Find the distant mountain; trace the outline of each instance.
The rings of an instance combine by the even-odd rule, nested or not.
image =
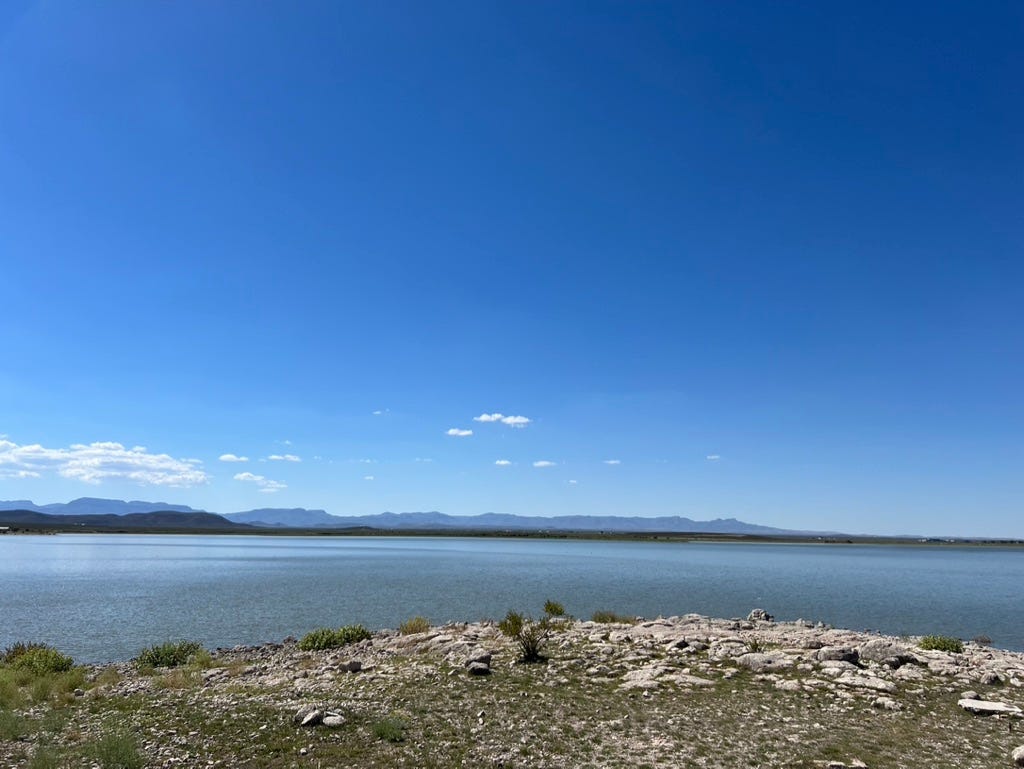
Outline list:
[[[79,526],[86,530],[197,530],[252,530],[250,526],[230,521],[221,516],[204,512],[159,511],[142,513],[82,515],[68,514],[57,515],[28,510],[0,511],[0,525],[51,528],[65,528],[69,526]]]
[[[492,531],[576,531],[698,533],[777,535],[809,534],[818,532],[801,532],[742,522],[734,518],[699,521],[680,516],[670,516],[653,518],[641,517],[571,515],[550,517],[537,517],[495,513],[466,516],[454,516],[434,511],[424,512],[385,513],[359,516],[337,516],[320,509],[290,508],[263,508],[212,517],[224,522],[276,528],[340,528],[363,527],[390,530],[470,529]],[[121,516],[143,513],[190,513],[212,515],[185,505],[90,498],[80,498],[67,503],[57,503],[40,506],[26,500],[0,501],[0,510],[19,510],[61,516],[90,515]]]
[[[44,505],[37,505],[27,500],[0,501],[0,510],[23,510],[56,515],[92,515],[103,514],[124,515],[132,513],[145,513],[171,511],[180,512],[204,512],[185,505],[177,505],[161,502],[129,501],[84,497],[65,503],[55,503]]]
[[[225,518],[232,521],[260,526],[291,527],[307,528],[312,527],[333,527],[345,524],[338,524],[339,519],[323,510],[298,508],[289,509],[263,508],[248,511],[225,514]]]

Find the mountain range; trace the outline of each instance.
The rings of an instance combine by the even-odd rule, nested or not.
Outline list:
[[[548,517],[540,517],[495,513],[465,516],[455,516],[437,512],[386,513],[355,516],[336,516],[319,509],[294,508],[290,509],[264,508],[218,515],[187,506],[156,502],[114,500],[85,497],[66,503],[36,505],[28,500],[0,501],[0,511],[16,511],[64,518],[68,522],[79,523],[82,517],[93,518],[94,525],[127,527],[130,520],[133,528],[165,527],[179,521],[181,528],[229,528],[234,525],[281,528],[344,528],[361,527],[390,530],[423,530],[552,531],[653,532],[677,532],[772,535],[787,535],[807,533],[748,523],[733,518],[699,521],[680,516],[642,517],[572,515]],[[159,518],[130,518],[130,515],[161,513]],[[10,515],[0,514],[4,522],[15,523]],[[27,524],[30,520],[23,516],[19,523]],[[94,520],[101,515],[105,521]]]

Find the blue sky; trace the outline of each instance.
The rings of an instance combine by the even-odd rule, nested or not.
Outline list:
[[[450,513],[681,515],[854,532],[1024,536],[1024,175],[1024,8],[1018,3],[300,3],[8,3],[0,7],[0,472],[0,498],[53,502],[88,495],[168,501],[224,512],[262,506],[319,507],[341,514],[434,509]]]

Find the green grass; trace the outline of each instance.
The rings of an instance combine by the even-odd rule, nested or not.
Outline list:
[[[597,623],[618,624],[636,624],[636,618],[631,615],[622,615],[611,611],[603,610],[597,610],[593,614],[590,620]]]
[[[19,739],[26,734],[28,730],[26,720],[21,716],[16,713],[6,710],[0,710],[0,740],[5,741],[11,741]]]
[[[375,739],[393,743],[398,743],[404,741],[406,725],[401,719],[390,717],[375,722],[372,727],[372,731]]]
[[[948,636],[936,635],[929,635],[922,638],[918,645],[921,649],[928,650],[935,650],[956,653],[962,653],[964,650],[964,644],[960,639]]]
[[[361,625],[350,625],[334,629],[330,628],[319,628],[308,633],[299,641],[298,648],[305,651],[337,648],[371,638],[373,636],[368,629]]]
[[[166,667],[171,668],[188,664],[203,654],[209,660],[209,655],[198,642],[190,641],[170,641],[145,648],[141,651],[136,659],[137,666],[145,668]]]
[[[121,731],[111,731],[104,734],[94,742],[86,746],[85,753],[103,769],[142,769],[146,761],[139,751],[137,742],[133,736]]]
[[[3,656],[4,664],[13,669],[27,671],[34,675],[63,672],[71,669],[74,663],[72,658],[45,644],[19,642],[6,649]]]
[[[425,618],[420,616],[416,616],[400,624],[398,632],[402,635],[408,635],[426,632],[430,629],[430,622]]]

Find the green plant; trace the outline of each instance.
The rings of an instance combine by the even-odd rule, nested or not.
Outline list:
[[[5,661],[11,668],[28,672],[35,676],[39,676],[68,671],[72,668],[74,663],[72,658],[45,644],[27,644],[12,653],[14,647],[10,647],[5,654]]]
[[[374,737],[379,740],[395,743],[402,742],[405,737],[405,724],[401,719],[390,717],[376,721],[373,725],[372,729]]]
[[[416,616],[400,624],[398,632],[402,635],[408,635],[425,632],[430,629],[429,621],[425,618],[420,616]]]
[[[956,653],[961,653],[965,650],[963,643],[960,639],[948,636],[936,635],[929,635],[923,637],[918,645],[921,649],[928,650],[933,650]]]
[[[550,600],[546,600],[543,609],[545,614],[549,617],[564,617],[566,614],[563,604]]]
[[[181,641],[173,642],[169,641],[162,644],[151,646],[143,649],[135,660],[139,667],[177,667],[191,662],[195,656],[205,651],[200,643],[192,641]]]
[[[513,639],[519,647],[521,661],[531,663],[545,660],[541,652],[544,645],[554,632],[561,627],[561,623],[548,613],[541,620],[534,620],[518,612],[510,610],[498,625],[499,629],[505,636]]]
[[[591,618],[592,622],[603,623],[633,624],[637,623],[635,617],[626,615],[621,615],[611,611],[601,610],[594,612]]]
[[[336,629],[326,628],[318,628],[305,635],[298,643],[298,648],[305,651],[336,648],[371,638],[373,634],[362,625],[348,625]]]
[[[36,749],[27,765],[27,769],[58,769],[61,765],[60,755],[53,749],[45,746],[41,746]]]
[[[4,710],[0,710],[0,740],[5,741],[11,741],[19,739],[27,733],[27,723],[23,717],[10,711]]]
[[[132,735],[119,731],[112,731],[104,734],[97,740],[86,748],[86,754],[104,769],[141,769],[145,764],[145,759],[140,753],[135,739]]]

